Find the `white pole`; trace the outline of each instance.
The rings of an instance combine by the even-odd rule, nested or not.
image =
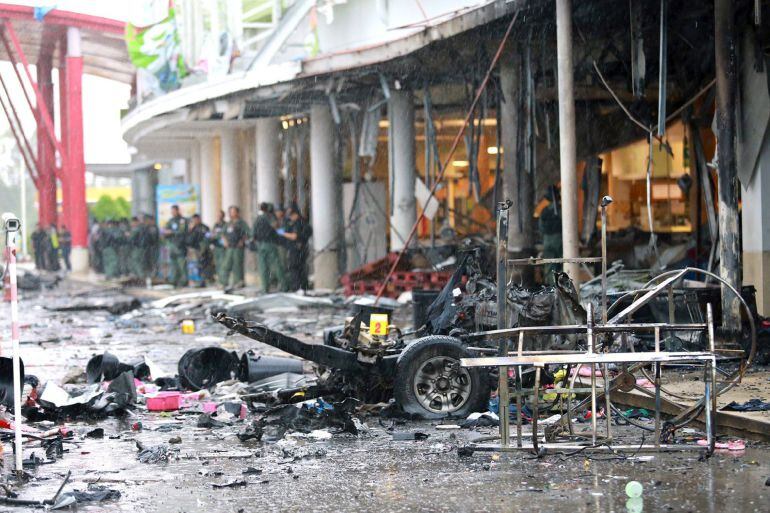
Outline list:
[[[21,164],[19,168],[20,172],[20,191],[21,196],[20,200],[21,212],[20,219],[22,223],[22,226],[27,226],[27,212],[26,189],[26,175],[24,166]],[[29,255],[27,245],[27,238],[23,232],[21,238],[21,254],[25,256]]]
[[[576,159],[575,113],[572,44],[572,0],[557,0],[556,4],[558,89],[560,152],[560,167],[562,211],[563,258],[579,258],[578,229],[578,202]],[[579,264],[571,263],[564,265],[564,269],[578,287],[580,269]]]
[[[4,227],[6,231],[6,254],[11,292],[11,333],[13,357],[14,416],[15,450],[15,463],[17,475],[21,476],[23,472],[22,453],[22,435],[21,426],[22,422],[21,405],[21,380],[20,371],[18,303],[16,257],[16,236],[19,231],[8,231],[7,221]]]

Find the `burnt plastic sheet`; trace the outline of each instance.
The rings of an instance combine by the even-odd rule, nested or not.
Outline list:
[[[227,351],[218,347],[213,346],[200,349],[192,349],[186,352],[178,362],[178,371],[181,387],[192,390],[199,390],[210,387],[222,381],[228,380],[238,375],[240,363],[236,353]]]
[[[141,380],[149,378],[151,374],[150,370],[150,366],[144,358],[134,363],[123,363],[114,355],[108,352],[102,354],[93,356],[86,365],[86,377],[89,384],[112,380],[122,373],[130,370],[136,378]]]
[[[320,399],[315,405],[305,404],[300,405],[288,404],[277,406],[269,409],[238,435],[240,440],[256,439],[279,440],[289,431],[304,433],[327,429],[333,432],[345,432],[358,435],[360,423],[353,418],[353,412],[359,401],[350,398],[338,403],[329,404]]]
[[[136,403],[137,395],[132,371],[126,371],[115,378],[110,384],[106,391],[98,383],[72,389],[68,391],[52,382],[45,383],[38,397],[38,403],[43,411],[27,413],[28,419],[32,413],[36,418],[40,415],[54,419],[64,417],[102,417],[122,413]]]
[[[751,412],[762,411],[770,411],[770,402],[762,402],[760,399],[756,398],[748,401],[744,403],[738,403],[734,401],[725,406],[722,410],[733,411]]]

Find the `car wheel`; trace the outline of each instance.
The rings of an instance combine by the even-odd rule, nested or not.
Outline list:
[[[482,368],[464,368],[460,366],[460,359],[473,356],[458,339],[446,336],[428,336],[411,343],[400,355],[397,363],[394,390],[395,399],[405,412],[428,419],[435,419],[449,417],[467,417],[470,413],[487,410],[490,391],[488,373]]]

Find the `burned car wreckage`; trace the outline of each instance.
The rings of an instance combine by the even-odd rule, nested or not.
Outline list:
[[[370,403],[388,402],[393,397],[405,413],[424,418],[463,417],[475,411],[486,411],[494,378],[488,370],[460,367],[460,359],[495,351],[494,347],[472,347],[466,337],[472,333],[494,329],[497,325],[496,283],[484,270],[483,249],[466,250],[451,278],[427,309],[425,324],[413,331],[402,331],[392,325],[387,335],[372,335],[369,331],[370,308],[362,308],[341,327],[326,330],[323,343],[308,343],[223,312],[215,314],[216,320],[231,330],[316,364],[318,376],[317,385],[303,388],[304,397],[339,394]],[[574,286],[565,273],[558,273],[555,285],[529,289],[513,283],[508,284],[506,294],[508,317],[515,327],[585,323],[586,312],[580,305]],[[529,341],[533,349],[573,349],[582,344],[578,336],[568,335],[555,337],[545,335]]]

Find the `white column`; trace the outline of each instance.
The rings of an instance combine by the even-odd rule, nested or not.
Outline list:
[[[226,210],[231,206],[239,206],[240,200],[240,183],[238,172],[238,152],[237,133],[231,129],[224,129],[220,133],[221,193],[221,202],[222,208]]]
[[[257,199],[258,203],[266,202],[275,205],[281,202],[279,178],[281,163],[280,141],[279,136],[281,127],[279,118],[259,118],[256,125],[256,155]]]
[[[325,104],[316,104],[311,107],[310,132],[311,201],[314,256],[314,289],[333,289],[337,287],[339,275],[338,248],[341,242],[339,238],[341,230],[342,209],[340,200],[341,176],[335,161],[335,142],[334,138],[335,128],[329,106]]]
[[[562,203],[562,237],[564,258],[575,258],[579,256],[578,232],[578,200],[577,177],[574,87],[572,44],[572,0],[556,0],[557,52],[559,123],[561,193]],[[580,269],[579,264],[564,264],[564,270],[578,286]]]
[[[297,205],[306,216],[308,209],[308,194],[307,185],[308,181],[307,160],[308,151],[307,148],[307,126],[305,126],[299,134],[296,140],[296,166],[297,186],[296,193]]]
[[[188,164],[190,172],[190,183],[201,186],[201,166],[200,149],[198,145],[193,145],[190,157],[188,160]]]
[[[132,179],[132,215],[139,216],[146,214],[155,215],[155,182],[154,184],[155,172],[153,168],[139,169],[134,171]]]
[[[770,315],[770,138],[765,137],[754,174],[750,182],[741,186],[742,214],[743,284],[752,285],[756,287],[756,299],[758,314],[765,316]]]
[[[255,137],[251,129],[239,130],[240,166],[239,164],[240,187],[240,202],[242,218],[251,223],[256,213],[254,208],[255,204],[254,184],[256,177],[253,172],[254,164],[254,146],[252,143]]]
[[[413,94],[409,91],[391,91],[391,95],[388,105],[389,127],[389,165],[392,206],[390,221],[391,228],[390,237],[390,251],[398,251],[404,248],[407,239],[416,220],[415,185],[415,135]]]
[[[67,27],[67,56],[72,57],[82,57],[81,40],[81,34],[79,29],[75,27]]]
[[[217,219],[219,207],[219,189],[216,182],[214,141],[210,136],[199,140],[200,152],[201,186],[201,213],[202,221],[212,227]]]

